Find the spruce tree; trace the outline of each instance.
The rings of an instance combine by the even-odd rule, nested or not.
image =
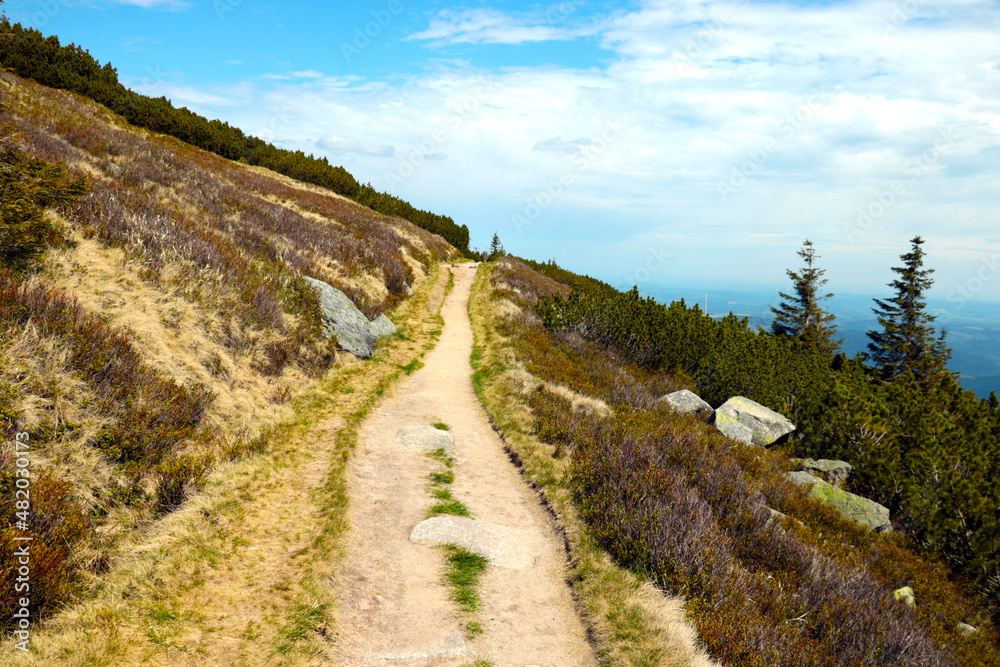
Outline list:
[[[820,294],[819,291],[828,281],[822,277],[825,271],[816,267],[815,262],[818,257],[811,241],[806,239],[798,254],[807,264],[798,271],[786,270],[793,283],[794,295],[778,292],[783,301],[778,308],[770,307],[775,316],[771,330],[774,335],[798,338],[807,347],[831,354],[837,351],[844,340],[834,338],[837,326],[832,324],[834,317],[820,306],[821,301],[832,296],[832,293]]]
[[[936,317],[927,312],[925,294],[934,281],[929,277],[934,270],[923,268],[924,251],[921,246],[925,242],[919,235],[911,239],[911,251],[900,256],[904,266],[891,268],[899,277],[888,284],[897,291],[894,297],[885,301],[874,298],[878,308],[872,308],[883,331],[868,331],[870,356],[886,380],[892,380],[909,371],[923,383],[946,371],[946,364],[952,354],[945,344],[946,331],[937,332],[933,324]]]

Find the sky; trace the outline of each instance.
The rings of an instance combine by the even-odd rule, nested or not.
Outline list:
[[[647,0],[628,2],[573,0],[548,3],[385,0],[317,3],[244,0],[8,0],[2,7],[9,18],[82,46],[102,63],[110,61],[128,87],[228,122],[280,146],[327,157],[360,180],[470,227],[473,247],[487,248],[495,231],[508,251],[595,276],[616,286],[663,296],[674,285],[696,290],[747,286],[790,290],[786,269],[802,267],[797,252],[806,238],[813,242],[830,291],[884,297],[913,235],[925,238],[926,266],[935,270],[932,295],[956,309],[1000,301],[1000,4],[994,0],[723,1]]]

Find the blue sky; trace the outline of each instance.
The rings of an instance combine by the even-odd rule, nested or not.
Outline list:
[[[495,230],[509,251],[559,263],[618,285],[657,294],[664,284],[704,288],[750,285],[788,289],[785,269],[800,266],[796,253],[805,237],[815,242],[832,291],[888,296],[891,271],[913,235],[921,233],[936,282],[933,294],[961,309],[964,303],[1000,301],[1000,5],[976,0],[890,0],[842,2],[740,2],[671,0],[459,3],[385,0],[349,3],[259,2],[252,0],[83,0],[40,2],[14,0],[3,4],[8,17],[86,47],[100,62],[112,61],[124,83],[148,95],[163,95],[210,118],[221,118],[280,145],[328,157],[360,179],[469,226],[474,244],[485,248]]]

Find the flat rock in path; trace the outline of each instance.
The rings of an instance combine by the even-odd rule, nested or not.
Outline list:
[[[442,448],[449,456],[453,454],[455,445],[455,439],[452,433],[430,426],[416,426],[400,428],[395,437],[395,441],[405,445],[432,451]]]
[[[519,570],[532,566],[536,555],[533,548],[533,541],[525,531],[458,516],[438,516],[423,521],[414,528],[409,537],[411,542],[433,542],[443,544],[454,544],[487,558],[492,565],[506,569]]]
[[[469,658],[473,657],[467,646],[465,640],[461,634],[453,634],[443,639],[440,649],[431,649],[408,652],[404,651],[391,655],[382,656],[381,660],[393,663],[409,663],[432,660],[436,665],[438,660],[453,658]]]

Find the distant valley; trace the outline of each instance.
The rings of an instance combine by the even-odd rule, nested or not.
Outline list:
[[[984,399],[994,390],[1000,395],[1000,304],[971,302],[959,305],[944,299],[930,298],[927,306],[937,317],[936,325],[947,329],[947,342],[953,353],[950,369],[961,374],[961,384]],[[708,313],[714,317],[721,317],[731,312],[748,319],[752,326],[770,327],[771,319],[770,305],[778,305],[778,289],[787,291],[789,286],[770,290],[758,287],[742,289],[707,289]],[[868,344],[867,331],[877,328],[877,322],[870,308],[874,305],[871,296],[852,294],[838,294],[827,301],[828,309],[837,316],[838,334],[844,341],[842,350],[851,356],[866,349]],[[675,287],[654,287],[642,292],[666,304],[682,298],[689,304],[697,303],[704,310],[706,303],[706,290]],[[880,298],[888,296],[887,290]]]

